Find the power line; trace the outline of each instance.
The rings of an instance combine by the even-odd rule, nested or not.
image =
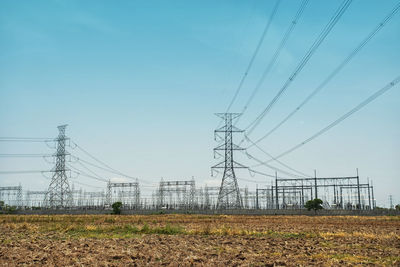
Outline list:
[[[226,113],[228,112],[235,101],[238,95],[251,68],[254,62],[256,57],[258,54],[265,37],[270,27],[272,21],[276,13],[280,3],[281,3],[281,0],[277,0],[273,8],[267,23],[260,38],[258,42],[255,50],[253,54],[241,79],[233,97],[226,111]]]
[[[89,178],[103,182],[109,182],[109,180],[105,179],[93,172],[88,169],[86,169],[95,175],[91,175],[71,165],[67,165],[71,168],[75,170],[76,171],[71,171],[78,175],[84,176],[88,178]],[[141,187],[154,188],[158,186],[159,185],[150,185],[152,186],[141,185]],[[86,168],[83,164],[82,166]]]
[[[267,167],[276,171],[278,171],[287,175],[295,178],[299,178],[299,177],[303,178],[305,177],[301,176],[285,171],[281,169],[268,164],[251,155],[247,152],[246,151],[246,155],[250,158]],[[255,165],[258,166],[260,165]]]
[[[248,147],[251,147],[258,143],[270,135],[275,131],[287,121],[305,105],[335,77],[351,60],[379,31],[383,28],[400,9],[400,3],[398,3],[392,11],[379,23],[367,37],[363,39],[363,40],[334,70],[327,78],[304,99],[302,103],[298,106],[290,113],[280,122],[268,132],[263,136],[257,140],[251,145]]]
[[[78,161],[84,162],[84,163],[92,166],[93,167],[106,171],[110,173],[121,175],[121,173],[108,169],[92,163],[81,158],[77,157],[73,155],[70,156],[72,157]],[[134,177],[131,178],[134,179]]]
[[[291,179],[289,178],[276,175],[267,174],[250,168],[249,167],[249,171],[253,173],[257,173],[257,174],[272,178],[287,179]]]
[[[103,178],[99,177],[98,177],[88,174],[85,172],[71,165],[68,165],[68,167],[69,167],[75,170],[76,171],[72,171],[75,173],[79,175],[80,175],[90,178],[103,182],[107,182],[109,181]]]
[[[269,183],[265,181],[260,181],[252,180],[244,178],[241,178],[237,177],[238,180],[240,180],[253,183],[262,184],[264,183],[265,184]]]
[[[73,141],[71,141],[72,143],[84,153],[91,158],[97,162],[104,166],[108,169],[112,171],[116,174],[123,176],[127,178],[136,180],[136,179],[146,184],[152,184],[150,183],[142,180],[135,177],[130,176],[119,171],[111,167],[102,161],[95,157],[86,150],[84,149]],[[77,158],[80,160],[83,160],[81,159]]]
[[[102,177],[87,167],[81,162],[79,160],[78,163],[79,164],[88,171],[95,176],[100,179],[107,181],[107,179],[106,179],[103,177]]]
[[[90,185],[76,181],[73,181],[73,184],[76,184],[74,183],[81,185],[93,188],[101,189],[105,189],[105,188],[97,186]]]
[[[19,174],[36,173],[41,173],[52,172],[54,171],[44,170],[45,171],[41,170],[22,170],[20,171],[0,171],[0,174]]]
[[[312,175],[306,174],[293,168],[288,165],[277,159],[269,153],[255,143],[247,136],[245,136],[246,140],[248,141],[262,152],[268,156],[273,159],[275,159],[276,162],[285,167],[305,177],[312,177]]]
[[[0,137],[0,139],[11,139],[20,140],[24,139],[31,140],[52,140],[55,138],[50,138],[34,137]]]
[[[400,75],[393,80],[385,86],[360,103],[352,109],[333,122],[316,133],[302,142],[298,144],[286,151],[280,154],[273,159],[258,164],[258,166],[275,160],[280,158],[294,151],[309,142],[326,132],[330,129],[337,125],[344,120],[380,96],[386,92],[400,82]]]
[[[0,139],[0,142],[45,142],[54,141],[54,139],[43,140],[37,139]]]
[[[88,156],[90,157],[102,165],[106,167],[111,170],[115,171],[119,173],[120,172],[116,170],[111,167],[102,161],[98,159],[91,154],[80,146],[73,141],[70,141],[78,148]]]
[[[257,116],[255,120],[250,123],[246,128],[247,132],[247,135],[250,135],[265,116],[272,108],[274,105],[301,71],[318,48],[336,24],[352,2],[352,0],[344,0],[333,16],[315,41],[299,63],[295,70],[292,73],[288,79],[272,100],[270,102],[264,110]]]
[[[0,157],[48,157],[53,156],[52,154],[0,154]]]
[[[310,0],[303,0],[295,16],[292,20],[289,27],[285,33],[278,47],[274,53],[273,56],[270,61],[263,73],[259,81],[256,86],[253,90],[251,94],[241,112],[243,114],[247,109],[250,104],[263,83],[270,72],[273,66],[276,62],[282,50],[285,46],[289,37],[293,31],[304,11],[309,1]],[[237,124],[240,119],[240,117],[239,117],[236,122],[235,124]]]
[[[263,176],[275,178],[275,176],[261,172],[250,168],[249,169],[250,172],[260,174],[258,175],[263,175]]]

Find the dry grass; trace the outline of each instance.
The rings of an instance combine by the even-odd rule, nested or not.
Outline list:
[[[400,263],[400,217],[318,217],[296,216],[258,216],[156,215],[138,216],[88,215],[70,216],[66,215],[48,216],[24,216],[2,215],[0,219],[0,265],[101,265],[122,266],[138,264],[160,265],[164,264],[181,265],[245,265],[264,266],[269,264],[282,265],[353,265],[362,264],[394,266]]]

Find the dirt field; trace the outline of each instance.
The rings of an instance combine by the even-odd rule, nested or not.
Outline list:
[[[96,215],[92,216],[68,216],[64,215],[50,216],[21,216],[1,215],[0,220],[0,266],[28,265],[65,266],[158,266],[162,265],[179,266],[201,265],[208,266],[305,266],[377,265],[400,266],[400,217],[389,216],[375,217],[317,217],[295,216],[249,216],[165,215],[129,216]]]

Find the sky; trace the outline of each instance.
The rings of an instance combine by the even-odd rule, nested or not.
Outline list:
[[[213,148],[219,144],[214,139],[214,131],[220,121],[213,113],[225,112],[244,73],[276,1],[119,1],[87,0],[20,1],[2,0],[0,7],[0,137],[57,137],[57,125],[68,124],[66,135],[97,158],[118,170],[142,181],[144,195],[149,194],[160,180],[190,180],[193,176],[198,186],[220,184],[222,175],[210,177],[210,167],[222,160],[213,158]],[[400,86],[398,85],[326,133],[280,159],[286,164],[305,173],[317,172],[319,177],[354,176],[358,167],[362,182],[372,179],[378,206],[388,206],[388,196],[392,195],[395,202],[400,203]],[[306,105],[281,127],[258,145],[273,155],[277,155],[308,138],[400,75],[400,16],[398,12],[379,33]],[[260,138],[288,114],[338,66],[396,5],[398,1],[354,0],[321,45],[273,108],[249,136],[253,140]],[[342,2],[310,0],[270,73],[236,127],[244,129],[264,109],[289,77],[314,41]],[[282,0],[258,54],[232,107],[231,112],[240,112],[260,78],[300,5],[300,0]],[[37,174],[0,174],[0,186],[22,184],[24,190],[46,190],[50,177]],[[50,170],[53,164],[41,158],[18,158],[0,157],[0,170]],[[34,143],[0,142],[0,153],[54,153],[53,145],[40,142]],[[240,188],[270,185],[272,180],[261,175],[251,176],[247,170],[241,170],[237,173]],[[80,176],[70,179],[86,184],[86,190],[95,191],[106,187],[103,182]],[[234,159],[247,166],[258,164],[238,151]],[[125,180],[120,176],[92,169],[105,179]],[[263,160],[270,159],[254,147],[247,152]],[[82,158],[86,155],[72,145],[68,152]],[[271,175],[274,171],[265,166],[256,166],[255,170]],[[235,133],[235,140],[238,144],[244,135]]]

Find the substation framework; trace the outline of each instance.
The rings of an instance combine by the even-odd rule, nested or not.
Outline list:
[[[196,198],[196,191],[195,180],[192,178],[191,180],[177,181],[166,181],[160,180],[159,187],[156,195],[157,201],[157,207],[161,208],[170,209],[194,209],[199,204],[195,202]]]
[[[375,205],[373,186],[368,183],[360,183],[360,179],[357,172],[357,176],[341,177],[321,177],[307,178],[299,178],[287,179],[275,178],[275,184],[268,188],[262,189],[256,189],[256,208],[294,209],[302,209],[307,201],[317,198],[323,200],[323,205],[325,209],[374,209]]]
[[[215,130],[215,137],[220,139],[222,143],[213,150],[215,154],[223,156],[224,160],[212,167],[212,170],[219,169],[224,169],[221,186],[206,186],[197,188],[194,178],[187,180],[160,181],[157,189],[153,191],[151,198],[144,198],[141,194],[139,182],[108,182],[104,190],[96,191],[75,190],[73,185],[70,189],[67,175],[66,158],[69,154],[66,149],[68,139],[65,134],[66,125],[58,126],[59,134],[55,140],[57,143],[55,156],[56,162],[50,184],[47,191],[26,191],[24,200],[22,186],[0,186],[0,199],[7,205],[20,208],[79,209],[100,209],[109,208],[113,203],[118,201],[122,202],[124,209],[176,209],[193,210],[238,209],[303,209],[306,202],[312,199],[319,198],[323,200],[324,209],[374,209],[376,205],[374,195],[374,189],[370,182],[360,183],[358,172],[356,176],[334,177],[317,177],[316,171],[314,177],[284,179],[277,176],[270,186],[265,188],[257,188],[253,191],[249,191],[247,187],[240,189],[237,180],[235,172],[235,168],[248,168],[234,161],[234,151],[243,149],[233,143],[233,133],[239,133],[244,132],[232,125],[232,120],[239,117],[239,113],[220,113],[216,115],[223,119],[225,125]]]
[[[47,204],[45,202],[45,197],[47,193],[47,191],[32,191],[28,190],[25,195],[25,206],[35,208],[42,208],[47,206]]]
[[[71,208],[96,209],[106,206],[106,195],[104,191],[88,191],[80,189],[78,190],[71,190],[71,194],[73,195],[72,200],[72,204]]]
[[[258,209],[262,210],[285,209],[303,209],[306,202],[315,198],[321,198],[325,209],[340,210],[360,210],[370,210],[376,207],[374,196],[374,187],[369,183],[360,183],[359,176],[347,177],[321,177],[286,179],[278,178],[274,180],[274,184],[266,188],[256,188],[253,192],[247,188],[239,189],[243,205],[241,209]],[[105,189],[100,191],[71,190],[69,198],[72,199],[71,204],[67,209],[100,209],[109,208],[113,202],[121,201],[125,209],[141,209],[200,210],[211,210],[222,209],[218,204],[220,186],[207,186],[196,188],[195,179],[176,181],[160,181],[158,188],[154,191],[151,200],[140,196],[140,186],[138,182],[128,183],[116,183],[108,182]],[[0,199],[10,206],[21,208],[49,208],[46,197],[48,191],[27,191],[23,195],[22,186],[10,186],[8,187],[0,187]]]
[[[22,208],[23,206],[22,187],[23,186],[20,185],[16,186],[8,186],[0,187],[0,201],[4,201],[4,204],[15,207]]]
[[[131,182],[127,183],[123,182],[108,182],[107,187],[107,192],[105,196],[105,202],[109,207],[113,203],[118,201],[123,204],[124,208],[137,209],[141,208],[140,189],[138,180],[135,182]]]

